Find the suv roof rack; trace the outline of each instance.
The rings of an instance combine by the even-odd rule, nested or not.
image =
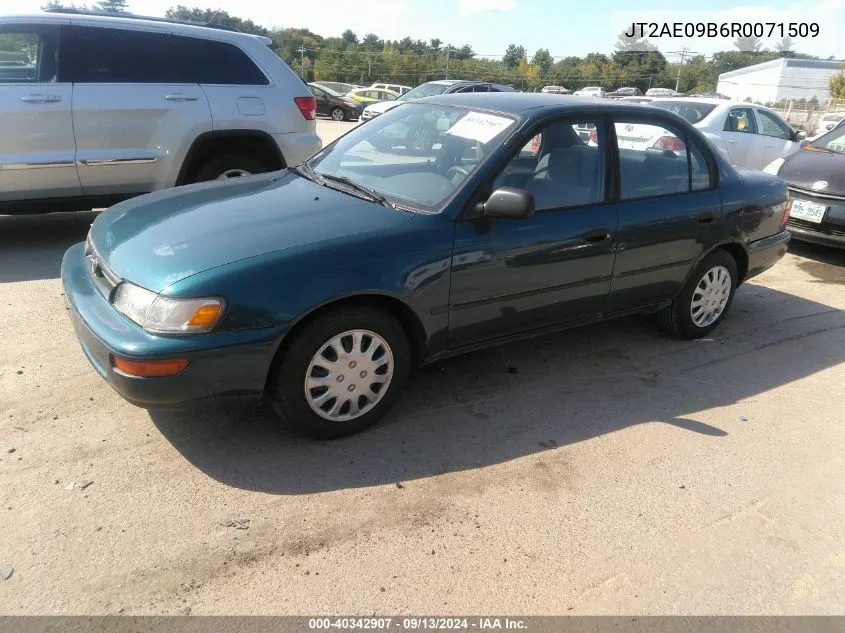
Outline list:
[[[44,11],[46,13],[77,15],[84,15],[121,18],[186,25],[217,29],[235,32],[239,32],[237,28],[225,25],[208,22],[204,22],[149,16],[143,16],[125,12],[113,12],[96,10],[72,8],[51,8]]]

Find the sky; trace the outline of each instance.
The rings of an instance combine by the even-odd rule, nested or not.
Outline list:
[[[618,34],[633,22],[680,23],[776,23],[773,38],[763,37],[764,44],[771,48],[780,37],[780,23],[787,30],[790,22],[819,25],[818,37],[793,38],[794,50],[826,58],[845,59],[845,0],[809,0],[797,2],[778,0],[709,0],[701,5],[708,9],[697,11],[679,8],[680,0],[604,0],[588,2],[567,0],[384,0],[368,3],[345,0],[321,0],[314,2],[255,0],[129,0],[129,10],[136,14],[163,15],[167,8],[179,4],[220,9],[268,27],[304,27],[323,36],[338,35],[349,27],[360,36],[373,31],[382,38],[397,39],[407,36],[426,40],[437,38],[457,46],[469,43],[480,56],[501,56],[510,42],[524,46],[531,56],[538,48],[547,48],[555,58],[571,55],[582,56],[590,52],[611,53]],[[689,51],[706,55],[732,48],[733,37],[685,39],[651,38],[651,42],[668,55],[671,62],[685,46]],[[2,4],[14,2],[15,13],[38,11],[44,0],[2,0]],[[641,8],[631,9],[637,1]]]

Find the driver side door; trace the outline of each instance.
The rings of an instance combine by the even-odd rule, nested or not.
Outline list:
[[[584,121],[561,120],[531,131],[519,144],[520,150],[481,189],[489,193],[502,186],[522,188],[535,194],[536,215],[522,220],[465,216],[457,221],[451,270],[450,307],[450,348],[459,348],[486,341],[583,319],[602,313],[606,309],[615,258],[615,244],[619,226],[618,211],[606,198],[606,179],[609,169],[605,159],[605,136],[602,122],[589,120],[599,128],[598,142],[591,146],[579,138],[574,126]],[[533,139],[539,133],[543,140],[540,149],[532,154]]]

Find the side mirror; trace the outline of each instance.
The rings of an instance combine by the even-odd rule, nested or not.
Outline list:
[[[795,137],[797,141],[802,141],[806,139],[806,132],[802,130],[797,130],[799,131],[796,131]]]
[[[486,202],[476,204],[476,210],[484,217],[510,219],[524,219],[532,217],[535,212],[535,203],[533,195],[524,190],[510,187],[501,187],[493,192]]]

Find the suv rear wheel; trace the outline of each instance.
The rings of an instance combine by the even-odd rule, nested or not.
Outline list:
[[[216,153],[204,162],[196,171],[192,182],[201,182],[222,179],[236,178],[271,171],[271,167],[258,157],[252,154],[240,151]]]

